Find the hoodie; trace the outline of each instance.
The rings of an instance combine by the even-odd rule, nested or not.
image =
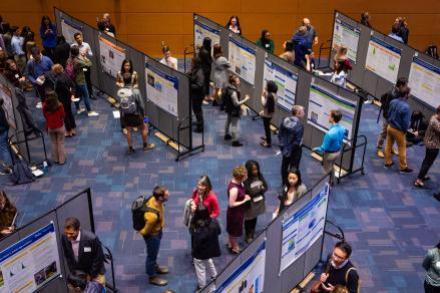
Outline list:
[[[278,138],[281,151],[283,156],[290,156],[294,146],[301,146],[304,132],[304,127],[302,123],[299,118],[295,116],[285,117],[279,128]]]

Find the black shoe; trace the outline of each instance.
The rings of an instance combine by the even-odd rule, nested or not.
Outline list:
[[[134,153],[135,151],[133,147],[129,146],[127,153],[130,154]]]
[[[394,164],[394,162],[393,162],[389,164],[384,164],[385,167],[388,168],[392,167]]]
[[[97,97],[93,96],[95,95],[90,95],[90,99],[95,100],[97,100]]]
[[[233,137],[229,134],[225,134],[227,135],[224,135],[224,140],[231,140],[232,138]]]
[[[436,200],[440,201],[440,192],[436,193],[433,195],[435,199],[438,199]]]
[[[402,170],[400,170],[400,173],[409,173],[413,172],[413,169],[406,167],[408,168],[406,168]]]
[[[235,147],[240,147],[244,145],[242,143],[238,141],[234,141],[233,143],[232,141],[232,146]]]
[[[198,133],[202,133],[203,132],[203,128],[196,127],[198,128],[194,129],[194,132]]]

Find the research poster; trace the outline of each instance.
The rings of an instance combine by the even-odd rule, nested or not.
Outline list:
[[[146,65],[145,73],[146,79],[146,85],[147,99],[152,102],[159,107],[176,117],[178,116],[178,78],[174,76],[171,76],[163,72],[156,68],[150,66],[147,62]]]
[[[19,292],[21,293],[34,292],[51,280],[60,275],[60,264],[54,224],[50,224],[33,233],[1,252],[0,253],[0,293]]]
[[[100,62],[103,69],[106,73],[116,78],[117,72],[120,71],[121,66],[124,59],[126,59],[125,49],[120,47],[108,40],[102,37],[99,37]]]
[[[422,60],[420,58],[414,57],[411,66],[409,78],[408,82],[411,89],[411,94],[426,103],[435,108],[440,104],[440,68],[432,64]]]
[[[397,80],[401,57],[401,50],[373,36],[370,39],[368,49],[366,61],[366,69],[371,71],[383,78],[394,84]]]
[[[2,84],[0,84],[0,98],[4,100],[3,106],[2,106],[5,112],[7,121],[11,125],[15,128],[16,127],[13,109],[12,96],[11,90],[6,86]]]
[[[254,85],[255,80],[256,62],[256,51],[252,48],[237,40],[230,38],[229,41],[229,61],[233,72],[252,85]]]
[[[221,284],[217,286],[216,293],[259,293],[263,292],[264,286],[265,263],[266,257],[266,242],[267,241],[263,240],[254,254],[250,257],[242,264]]]
[[[75,43],[74,37],[75,33],[82,33],[82,28],[64,19],[61,19],[61,26],[62,34],[65,38],[67,43],[71,44]]]
[[[310,90],[309,104],[307,118],[308,123],[321,130],[327,132],[331,126],[329,122],[330,112],[332,110],[339,110],[342,114],[342,118],[339,124],[347,130],[346,132],[345,139],[348,140],[352,139],[352,133],[356,109],[356,103],[335,94],[331,93],[327,90],[320,87],[312,83]]]
[[[327,182],[323,187],[312,199],[299,210],[287,218],[282,223],[282,244],[281,251],[280,274],[300,257],[323,235],[325,226],[329,191],[329,186]]]
[[[356,62],[358,46],[359,42],[360,34],[360,30],[357,28],[337,18],[336,18],[334,26],[333,37],[333,48],[335,50],[341,46],[347,47],[347,57],[354,63]]]
[[[295,102],[296,91],[297,85],[298,76],[293,72],[291,72],[280,66],[266,59],[264,66],[264,87],[266,86],[267,82],[271,80],[275,82],[278,86],[277,99],[277,104],[285,110],[290,112]]]
[[[205,37],[209,37],[211,39],[212,49],[215,44],[220,44],[220,31],[216,29],[210,27],[196,20],[195,19],[194,26],[195,46],[197,48],[202,46],[203,40]]]

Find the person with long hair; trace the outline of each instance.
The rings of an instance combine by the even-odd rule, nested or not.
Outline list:
[[[14,223],[13,222],[14,218],[16,215],[17,211],[16,207],[12,204],[4,191],[0,191],[0,236],[3,236],[11,234],[15,229]]]
[[[54,50],[57,44],[57,40],[56,39],[57,35],[57,31],[56,27],[52,22],[48,16],[43,16],[41,21],[40,30],[40,36],[42,40],[45,54],[47,56],[53,60],[54,58]]]
[[[197,186],[194,190],[191,197],[192,201],[191,202],[191,211],[193,214],[198,210],[207,210],[208,214],[212,219],[216,219],[220,213],[220,209],[218,201],[217,196],[212,189],[211,179],[205,175],[201,176],[197,182]]]
[[[361,18],[360,20],[361,24],[366,26],[370,28],[372,28],[371,21],[370,23],[371,19],[371,14],[370,16],[369,12],[364,12],[361,14]]]
[[[428,251],[423,261],[423,268],[425,269],[426,273],[424,284],[425,293],[436,293],[440,292],[440,241],[436,246]]]
[[[221,99],[221,95],[223,91],[226,87],[228,83],[228,70],[230,67],[230,63],[224,55],[223,50],[220,44],[215,44],[213,48],[213,55],[214,59],[213,64],[213,71],[214,69],[213,77],[215,92],[214,97],[215,99],[213,105],[222,103]]]
[[[206,76],[204,72],[201,60],[199,57],[195,56],[192,60],[192,63],[190,75],[190,95],[191,99],[192,109],[196,118],[196,125],[195,132],[201,133],[204,129],[204,123],[202,106],[203,100],[206,94],[206,85],[205,80]]]
[[[6,78],[10,82],[16,87],[20,87],[20,82],[24,82],[25,78],[20,71],[15,60],[11,59],[7,59],[5,63],[5,68],[4,73],[3,73]]]
[[[280,204],[274,213],[275,216],[278,216],[283,211],[289,207],[306,193],[307,187],[303,184],[300,171],[296,169],[290,169],[287,174],[286,184],[283,189],[281,196],[279,196]]]
[[[239,35],[242,35],[242,29],[240,25],[239,17],[234,15],[230,17],[225,27],[232,32],[233,32]]]
[[[26,60],[28,60],[28,61],[32,58],[31,49],[35,46],[37,45],[35,41],[35,36],[34,32],[30,31],[24,35],[23,50],[25,52],[26,56]]]
[[[268,29],[263,29],[261,33],[261,36],[256,42],[257,45],[262,48],[268,52],[273,54],[275,49],[275,46],[273,41],[271,38],[271,34]]]
[[[65,114],[63,105],[59,101],[55,92],[48,94],[48,96],[43,105],[43,113],[46,120],[46,128],[49,134],[52,146],[52,160],[57,164],[64,165],[66,158],[64,146],[65,131],[64,120]]]
[[[54,62],[60,64],[65,68],[66,66],[67,61],[70,55],[70,45],[66,42],[65,37],[61,35],[57,37],[57,44],[54,50]]]
[[[333,73],[330,80],[331,82],[340,86],[344,88],[346,88],[347,77],[349,72],[352,68],[348,60],[349,59],[342,59],[337,61],[335,64],[334,72]]]
[[[126,59],[122,62],[120,71],[117,74],[116,81],[116,85],[120,88],[124,87],[139,88],[139,80],[138,73],[133,69],[133,65],[132,60],[128,59]]]
[[[244,182],[245,192],[252,198],[247,205],[246,203],[246,207],[244,215],[245,241],[248,243],[252,242],[254,238],[257,221],[258,216],[265,213],[265,193],[268,189],[268,185],[260,169],[258,162],[253,160],[248,160],[245,164],[248,176]]]
[[[261,98],[261,103],[264,109],[259,113],[262,118],[264,127],[265,134],[265,138],[260,144],[264,147],[271,148],[271,131],[270,126],[272,118],[275,112],[276,98],[276,94],[278,90],[278,86],[274,81],[270,80],[271,81],[267,81],[266,87]]]

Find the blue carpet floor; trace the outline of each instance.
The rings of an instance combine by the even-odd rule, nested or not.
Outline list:
[[[272,213],[278,203],[276,198],[280,184],[279,167],[282,159],[276,155],[277,148],[266,149],[257,145],[263,132],[262,121],[252,121],[249,116],[242,119],[241,126],[244,148],[232,148],[222,140],[225,116],[210,106],[204,108],[206,123],[206,151],[175,163],[175,153],[153,136],[149,136],[157,146],[155,150],[142,152],[140,135],[134,135],[137,152],[130,156],[126,155],[126,142],[107,102],[103,99],[93,102],[93,108],[101,113],[96,119],[77,115],[78,137],[66,140],[67,162],[64,166],[52,166],[46,176],[29,185],[7,186],[5,177],[0,178],[2,184],[21,212],[20,224],[24,224],[89,186],[92,188],[94,213],[97,233],[104,244],[111,248],[114,254],[117,283],[122,292],[163,292],[163,288],[154,288],[148,284],[144,266],[146,254],[144,241],[131,228],[130,206],[133,199],[141,194],[149,194],[156,184],[166,185],[172,194],[166,208],[166,226],[158,261],[170,267],[169,288],[179,292],[192,292],[196,286],[195,275],[191,264],[189,235],[182,223],[183,204],[190,195],[199,176],[206,174],[210,176],[221,204],[221,223],[225,227],[226,187],[233,167],[250,159],[257,159],[270,186],[267,198],[267,214],[259,218],[258,228],[262,229],[269,221]],[[382,160],[375,156],[375,140],[378,129],[376,122],[377,108],[367,104],[362,113],[360,132],[368,137],[369,143],[366,158],[366,176],[357,174],[343,180],[340,184],[335,186],[331,195],[328,218],[343,228],[347,239],[354,248],[352,259],[359,269],[363,292],[422,292],[423,272],[421,263],[426,251],[440,240],[440,204],[432,196],[432,192],[439,189],[440,168],[436,162],[430,173],[432,180],[428,182],[428,189],[417,189],[411,186],[416,174],[400,175],[396,167],[391,170],[384,169]],[[310,153],[306,151],[303,155],[301,167],[306,184],[311,185],[322,175],[319,163],[310,158]],[[424,152],[424,147],[416,146],[408,149],[409,165],[418,171]],[[223,255],[214,261],[220,271],[233,257],[223,250]],[[335,241],[327,237],[325,243],[327,253]],[[39,123],[43,123],[42,114],[38,113]],[[222,233],[222,241],[226,241],[226,234]]]

